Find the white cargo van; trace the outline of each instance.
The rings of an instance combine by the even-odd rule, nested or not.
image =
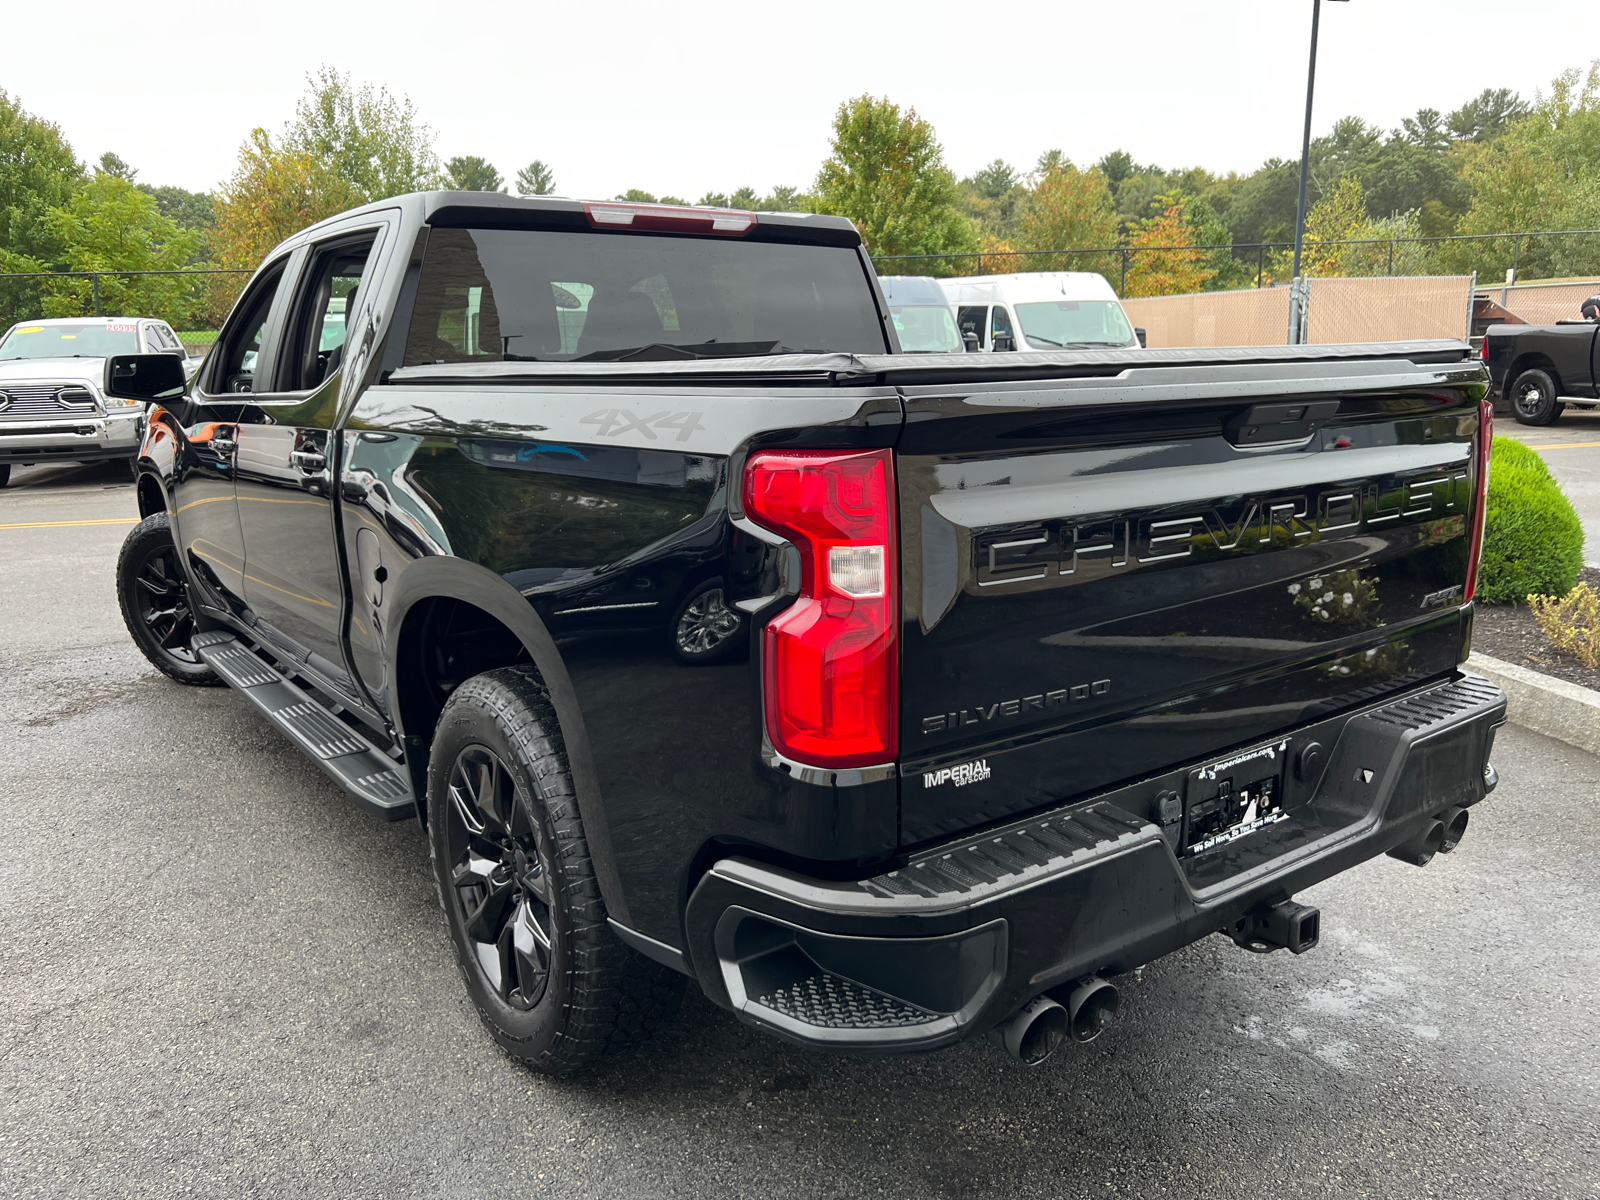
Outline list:
[[[982,351],[1047,350],[1096,346],[1134,347],[1142,344],[1109,283],[1100,274],[1083,272],[1037,272],[941,279],[939,283],[951,307],[963,338],[974,334]]]

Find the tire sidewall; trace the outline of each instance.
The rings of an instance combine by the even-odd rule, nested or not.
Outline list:
[[[436,730],[429,762],[427,799],[430,853],[435,880],[464,983],[483,1021],[499,1045],[523,1059],[533,1059],[548,1051],[563,1028],[563,1014],[570,1001],[572,988],[572,922],[569,887],[558,852],[559,843],[529,765],[529,751],[495,714],[458,691],[446,706]],[[463,925],[455,898],[451,895],[448,782],[459,753],[477,744],[499,756],[525,801],[528,817],[538,828],[544,865],[552,880],[551,931],[551,965],[543,996],[532,1010],[512,1009],[494,992],[476,962],[474,946]],[[491,680],[472,680],[474,690],[494,686]]]
[[[1511,405],[1513,418],[1519,423],[1532,426],[1540,426],[1552,423],[1559,415],[1562,407],[1557,400],[1557,389],[1553,379],[1545,370],[1531,369],[1520,374],[1513,382],[1511,390]],[[1541,401],[1535,410],[1526,411],[1520,399],[1522,388],[1528,384],[1537,384],[1541,393]]]
[[[187,578],[173,538],[168,513],[160,512],[147,517],[129,533],[120,550],[116,568],[116,582],[119,607],[130,636],[145,658],[165,674],[179,682],[208,686],[219,685],[224,681],[203,662],[186,662],[169,655],[151,639],[139,608],[138,576],[151,556],[162,549],[173,551],[174,565],[185,587],[192,619],[195,614],[191,583]]]

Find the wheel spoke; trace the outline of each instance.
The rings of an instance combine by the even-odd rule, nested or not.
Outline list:
[[[516,897],[514,881],[508,870],[499,867],[471,889],[482,893],[464,905],[464,926],[469,936],[475,941],[493,943],[499,941],[507,923],[507,916]],[[459,889],[458,894],[465,894],[469,889]]]

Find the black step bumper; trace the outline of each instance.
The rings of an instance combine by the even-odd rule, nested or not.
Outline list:
[[[1506,697],[1484,679],[1466,674],[1297,731],[1281,745],[1314,739],[1331,748],[1312,797],[1271,826],[1195,858],[1174,854],[1175,832],[1145,818],[1153,788],[1182,785],[1186,770],[919,853],[903,868],[864,880],[829,882],[738,857],[722,859],[699,881],[685,916],[693,968],[707,994],[748,1022],[804,1045],[830,1049],[886,1052],[931,1049],[988,1029],[1048,989],[1090,974],[1125,972],[1215,932],[1231,929],[1257,906],[1282,899],[1395,847],[1445,808],[1478,803],[1496,784],[1489,758],[1495,730],[1505,719]]]

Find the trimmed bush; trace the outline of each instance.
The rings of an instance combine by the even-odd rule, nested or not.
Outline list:
[[[1485,538],[1477,596],[1487,603],[1524,603],[1530,593],[1561,596],[1572,590],[1583,564],[1584,532],[1577,513],[1537,452],[1512,439],[1495,437],[1492,448]]]

